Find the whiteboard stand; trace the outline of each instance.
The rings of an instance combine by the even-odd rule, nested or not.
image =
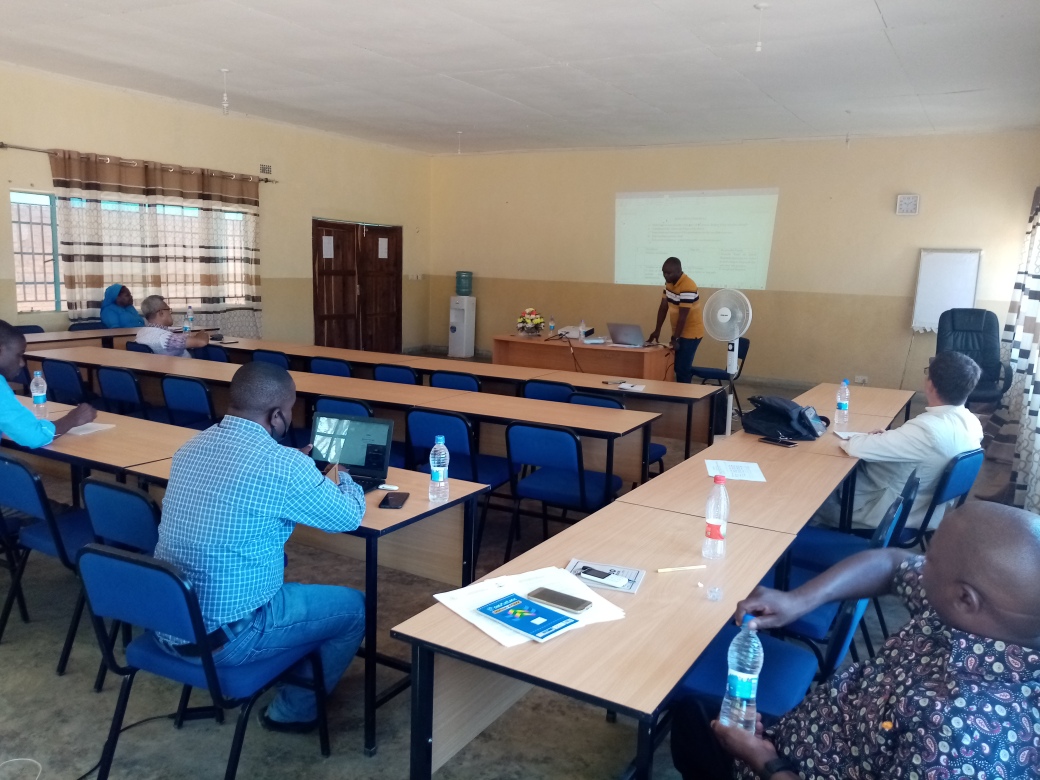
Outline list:
[[[919,273],[911,328],[916,332],[937,330],[940,315],[945,311],[955,308],[975,308],[976,296],[982,253],[980,249],[922,249],[920,253]]]

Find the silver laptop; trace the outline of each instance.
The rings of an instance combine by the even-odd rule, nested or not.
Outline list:
[[[367,492],[385,483],[388,472],[393,432],[393,421],[388,419],[357,417],[326,413],[314,413],[311,443],[311,456],[318,462],[342,464],[348,468],[351,478]]]
[[[640,325],[634,324],[630,324],[608,323],[607,327],[613,344],[621,346],[642,347],[645,345],[644,335]]]

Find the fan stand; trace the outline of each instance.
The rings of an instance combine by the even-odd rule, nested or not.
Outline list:
[[[736,374],[739,368],[738,347],[739,349],[739,338],[728,342],[727,347],[727,365],[726,370],[730,377]],[[727,404],[725,437],[729,437],[732,433],[732,426],[734,407],[734,393],[727,389],[726,394]]]

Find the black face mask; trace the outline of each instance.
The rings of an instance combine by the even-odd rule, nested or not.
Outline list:
[[[276,410],[283,422],[283,429],[281,433],[276,433],[274,426],[273,414],[272,413],[271,428],[270,433],[273,439],[278,443],[283,445],[287,444],[286,440],[290,431],[290,425],[286,423],[284,415],[282,415],[281,410]]]

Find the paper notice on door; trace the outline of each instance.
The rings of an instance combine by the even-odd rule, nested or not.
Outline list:
[[[322,255],[323,259],[332,259],[334,256],[334,236],[322,236]]]
[[[388,238],[382,237],[378,239],[378,259],[388,259]]]

